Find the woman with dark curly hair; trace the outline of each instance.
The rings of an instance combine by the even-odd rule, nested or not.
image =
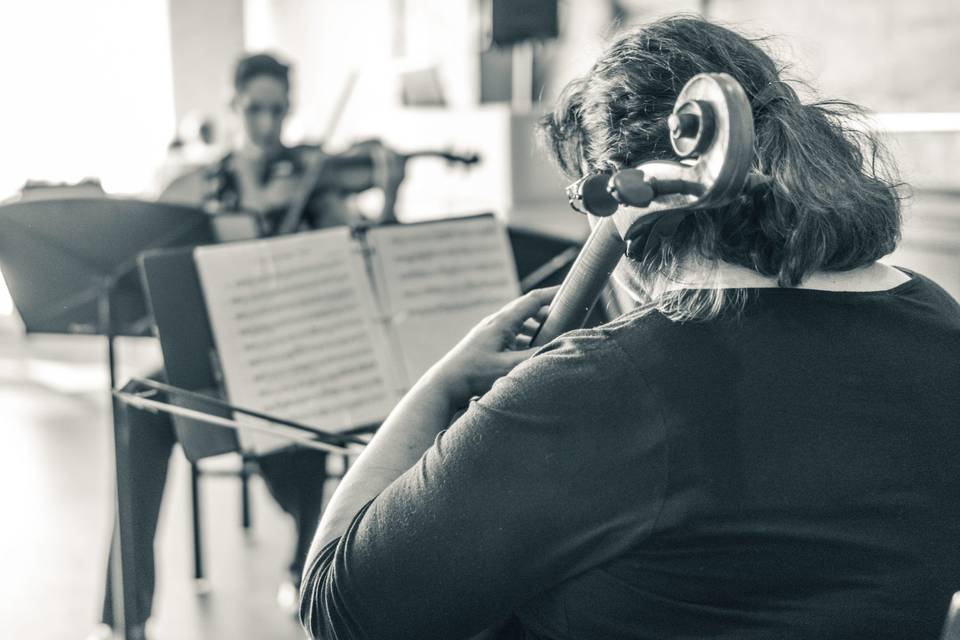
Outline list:
[[[617,279],[638,302],[637,308],[599,328],[569,332],[536,352],[509,350],[521,326],[540,315],[552,292],[533,292],[483,322],[426,374],[400,404],[340,485],[321,521],[303,578],[301,618],[314,638],[457,638],[480,633],[503,638],[935,638],[954,591],[960,588],[960,475],[954,470],[960,455],[960,306],[924,276],[877,262],[896,247],[900,226],[899,200],[872,139],[848,124],[857,109],[843,102],[802,103],[759,44],[701,19],[678,16],[621,35],[583,78],[572,82],[542,128],[549,146],[571,179],[671,156],[666,120],[683,85],[699,72],[724,72],[739,81],[750,100],[756,131],[752,168],[771,178],[767,186],[722,208],[688,213],[673,233],[618,266]],[[452,411],[473,399],[467,411],[447,429]]]

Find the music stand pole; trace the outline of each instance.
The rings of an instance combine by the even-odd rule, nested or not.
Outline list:
[[[147,336],[150,323],[136,265],[139,253],[156,248],[204,244],[211,240],[208,216],[202,211],[184,206],[108,198],[23,201],[0,206],[0,260],[8,289],[28,333],[97,334],[106,336],[111,393],[117,382],[115,339],[118,335]],[[134,504],[129,480],[133,468],[128,434],[122,409],[112,400],[115,469],[117,474],[115,544],[111,545],[110,600],[113,608],[114,632],[118,637],[134,639],[132,622],[140,620],[139,604],[131,589],[135,564],[130,542],[136,536],[129,507]]]
[[[130,606],[136,606],[135,602],[128,602],[128,585],[132,584],[131,568],[132,564],[126,556],[132,548],[129,538],[133,530],[133,525],[130,521],[129,469],[130,463],[129,437],[126,431],[125,413],[113,396],[117,377],[116,364],[115,333],[111,301],[111,293],[114,282],[109,278],[104,280],[97,296],[98,331],[107,340],[107,354],[111,400],[111,409],[115,478],[114,504],[116,516],[114,520],[113,537],[114,543],[110,545],[110,593],[112,612],[112,628],[114,637],[118,640],[132,639],[132,617],[126,615]],[[128,618],[131,622],[128,628]]]

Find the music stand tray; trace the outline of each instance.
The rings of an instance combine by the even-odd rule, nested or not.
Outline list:
[[[0,206],[0,267],[12,298],[28,333],[51,333],[148,336],[150,322],[136,267],[137,255],[146,250],[163,247],[205,244],[212,240],[206,213],[190,207],[122,199],[99,198],[28,201]]]

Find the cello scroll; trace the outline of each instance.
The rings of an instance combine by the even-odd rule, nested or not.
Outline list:
[[[603,173],[586,176],[569,187],[566,193],[573,208],[591,217],[592,231],[556,296],[548,316],[530,343],[536,346],[543,345],[565,332],[582,326],[617,264],[624,255],[637,255],[660,221],[676,226],[682,216],[674,215],[698,209],[715,208],[731,202],[763,178],[750,175],[754,137],[752,113],[748,98],[740,85],[729,75],[717,73],[695,75],[681,90],[668,122],[671,144],[678,157],[676,161],[654,160],[610,174]]]

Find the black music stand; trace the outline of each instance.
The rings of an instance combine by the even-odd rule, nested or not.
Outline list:
[[[321,440],[326,435],[338,441],[358,443],[354,436],[372,432],[379,425],[367,425],[336,434],[328,434],[312,427],[239,408],[220,399],[226,397],[208,312],[195,261],[193,247],[159,249],[142,253],[139,258],[143,287],[163,356],[166,384],[154,381],[133,379],[113,394],[124,403],[121,408],[125,412],[131,407],[169,414],[178,441],[190,465],[193,526],[194,579],[201,580],[204,575],[200,510],[201,493],[198,480],[202,474],[199,460],[229,452],[239,452],[245,461],[240,472],[242,491],[241,513],[244,529],[250,526],[250,509],[247,490],[247,464],[250,459],[241,449],[237,436],[240,425],[234,418],[234,414],[246,414],[271,423],[292,427]],[[310,447],[312,443],[286,436],[292,446],[296,444]]]
[[[115,336],[149,336],[151,324],[136,267],[138,254],[146,250],[171,246],[195,245],[211,242],[210,229],[206,214],[194,208],[124,199],[96,198],[27,201],[0,206],[0,267],[12,298],[28,333],[56,333],[102,335],[107,338],[111,392],[116,386]],[[132,499],[122,479],[128,476],[130,459],[124,454],[127,437],[113,402],[114,447],[117,476],[117,513],[113,584],[113,590],[115,629],[122,629],[123,638],[130,632],[122,613],[130,602],[123,587],[128,581],[123,540],[133,528],[123,521],[125,501]]]
[[[190,207],[130,200],[101,198],[29,201],[0,206],[0,267],[12,298],[28,333],[88,334],[107,336],[111,383],[115,388],[114,336],[148,336],[151,324],[137,272],[137,255],[146,250],[165,247],[203,244],[212,241],[206,213]]]

